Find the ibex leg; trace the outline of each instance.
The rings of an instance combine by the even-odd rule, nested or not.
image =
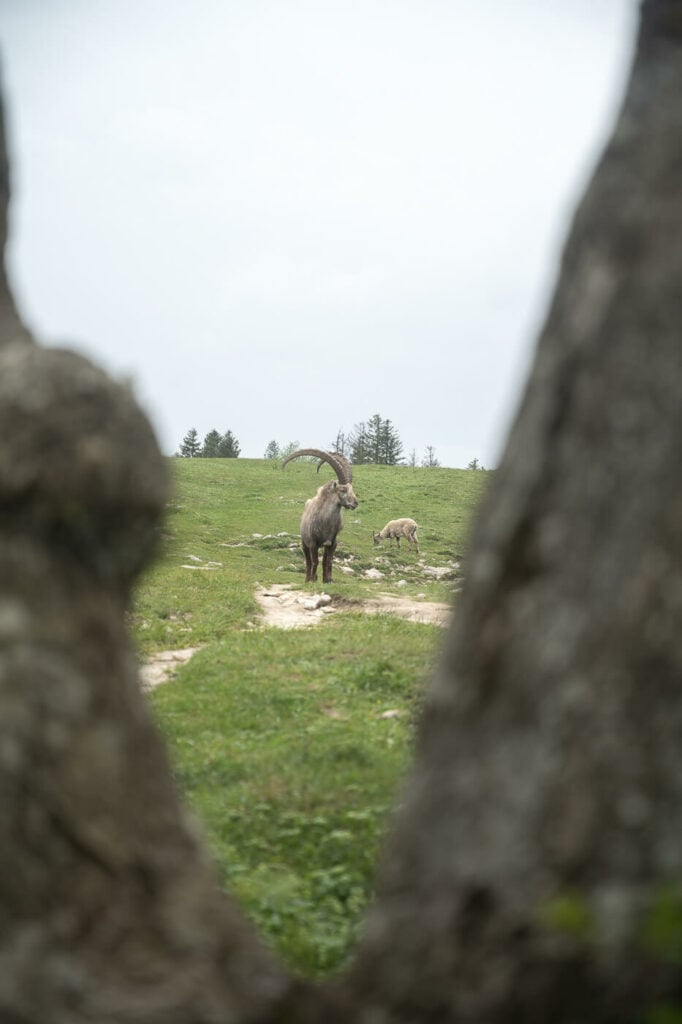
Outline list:
[[[306,582],[315,581],[317,577],[318,557],[317,549],[303,545],[303,549],[306,562]]]
[[[333,558],[336,547],[336,541],[334,543],[324,547],[323,554],[323,582],[326,583],[332,582],[332,566]]]

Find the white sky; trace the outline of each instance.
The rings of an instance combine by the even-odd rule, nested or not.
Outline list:
[[[261,457],[270,439],[321,448],[375,413],[394,422],[408,456],[432,444],[442,465],[495,465],[546,308],[568,220],[616,114],[631,57],[638,9],[635,0],[210,0],[1,0],[0,41],[12,156],[10,277],[24,317],[42,341],[79,348],[117,376],[130,376],[168,454],[174,453],[187,429],[233,431],[247,457]]]

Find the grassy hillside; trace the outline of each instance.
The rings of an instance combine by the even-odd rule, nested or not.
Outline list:
[[[297,531],[304,501],[333,473],[325,465],[317,475],[315,463],[296,461],[282,471],[279,463],[241,459],[171,459],[175,494],[169,503],[160,560],[139,585],[133,619],[134,632],[141,654],[221,640],[230,629],[245,627],[257,613],[253,592],[256,583],[304,586],[305,567]],[[426,600],[447,601],[457,587],[471,514],[489,477],[487,473],[435,468],[355,466],[353,485],[359,500],[358,510],[344,513],[344,529],[340,535],[336,558],[352,573],[335,569],[334,585],[308,585],[311,592],[325,591],[355,599],[374,595],[377,590],[411,596],[423,594]],[[381,529],[388,520],[403,516],[414,518],[419,524],[421,553],[428,569],[448,571],[443,579],[419,566],[415,555],[403,541],[401,553],[386,543],[375,549],[371,531]],[[367,580],[362,574],[372,567],[386,573],[382,579]]]
[[[374,865],[389,811],[407,765],[424,685],[443,635],[440,628],[358,611],[338,612],[314,628],[291,631],[258,627],[254,587],[280,583],[357,602],[381,592],[432,600],[450,600],[461,584],[469,523],[488,477],[472,471],[361,466],[354,469],[354,487],[360,503],[357,511],[345,514],[333,584],[306,584],[297,528],[304,500],[331,474],[327,466],[316,475],[314,463],[292,463],[284,470],[262,460],[170,460],[175,485],[164,530],[161,559],[140,583],[131,615],[132,633],[142,657],[159,650],[191,646],[202,648],[177,676],[148,696],[169,746],[179,788],[202,819],[222,879],[293,968],[309,975],[325,974],[343,965],[371,890]],[[372,530],[403,514],[419,522],[421,553],[373,546]],[[383,574],[375,580],[364,575],[370,568]]]

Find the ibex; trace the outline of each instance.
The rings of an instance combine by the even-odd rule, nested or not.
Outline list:
[[[417,536],[418,525],[412,518],[403,518],[391,521],[379,532],[373,531],[373,539],[375,545],[379,545],[382,540],[391,539],[395,538],[398,548],[400,548],[400,538],[406,538],[410,544],[414,544],[419,554],[418,534]]]
[[[292,459],[303,456],[313,456],[330,465],[336,473],[338,480],[332,480],[321,486],[314,497],[307,500],[300,523],[301,541],[306,563],[306,582],[316,582],[319,556],[319,549],[323,547],[323,583],[332,582],[332,563],[337,544],[338,534],[343,527],[341,508],[355,509],[359,505],[352,487],[352,468],[346,457],[338,453],[331,454],[317,449],[305,448],[296,450],[283,461],[282,468]]]

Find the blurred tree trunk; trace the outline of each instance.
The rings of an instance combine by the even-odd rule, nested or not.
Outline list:
[[[371,1021],[564,1022],[645,1020],[648,1012],[682,1000],[682,2],[646,3],[632,80],[614,135],[577,214],[564,252],[560,276],[523,402],[475,532],[465,588],[422,724],[417,761],[386,859],[352,984]]]
[[[163,749],[146,713],[122,620],[131,584],[151,552],[166,492],[163,468],[152,433],[129,393],[82,359],[28,343],[7,294],[2,301],[0,371],[0,1020],[24,1024],[124,1021],[154,1022],[341,1021],[589,1024],[680,1020],[682,995],[682,0],[645,2],[633,76],[614,135],[575,219],[526,394],[473,537],[468,580],[424,713],[417,758],[379,873],[378,893],[355,964],[333,991],[288,979],[217,887],[213,873],[173,790]]]

